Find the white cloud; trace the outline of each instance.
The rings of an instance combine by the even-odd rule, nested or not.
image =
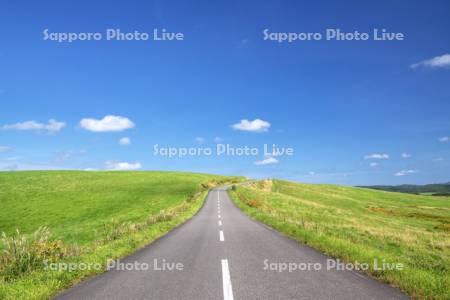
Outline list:
[[[312,176],[316,175],[316,172],[312,171],[311,171],[307,173],[309,174],[308,175]]]
[[[255,165],[262,165],[277,164],[279,162],[276,158],[269,156],[264,159],[259,161],[254,162]]]
[[[379,165],[377,162],[372,162],[369,164],[371,167],[375,167]]]
[[[4,160],[9,161],[17,161],[23,158],[20,156],[11,156],[13,157],[9,157]]]
[[[19,166],[16,164],[12,164],[10,165],[2,166],[1,165],[0,170],[7,171],[13,171],[18,170]]]
[[[421,66],[426,67],[438,68],[441,67],[450,67],[450,54],[445,54],[443,55],[434,57],[434,58],[429,59],[410,65],[411,68],[416,68]]]
[[[443,136],[445,137],[442,137],[438,139],[439,141],[440,142],[445,143],[449,142],[450,138],[447,136]]]
[[[412,156],[412,155],[407,153],[403,153],[402,152],[401,157],[405,159],[413,157]]]
[[[196,137],[195,140],[195,142],[199,144],[203,144],[205,141],[206,140],[202,137]]]
[[[365,154],[364,159],[388,159],[389,157],[389,155],[388,154],[374,153],[372,154],[366,155]]]
[[[135,125],[130,119],[120,116],[108,115],[99,120],[97,119],[85,118],[80,121],[80,125],[83,129],[94,132],[112,132],[123,131],[135,127]]]
[[[0,146],[0,154],[2,152],[6,152],[11,150],[11,148],[7,146]]]
[[[120,138],[118,143],[123,146],[130,145],[131,143],[131,139],[127,137],[122,137],[121,140]]]
[[[66,124],[63,122],[59,122],[53,119],[50,119],[47,124],[34,121],[34,120],[5,125],[1,127],[4,130],[29,130],[46,131],[50,133],[52,133],[60,131]]]
[[[87,168],[83,169],[83,171],[98,171],[98,169],[92,168]]]
[[[264,121],[260,119],[256,119],[252,121],[246,120],[248,119],[244,119],[237,123],[231,126],[234,130],[239,130],[244,131],[255,132],[259,133],[268,131],[271,125],[269,122]]]
[[[214,140],[215,143],[219,143],[223,142],[223,139],[219,137],[215,137]]]
[[[413,174],[418,172],[416,171],[411,169],[409,170],[403,170],[398,172],[393,175],[397,176],[403,176]]]
[[[142,167],[142,165],[138,162],[133,163],[123,162],[118,162],[106,161],[105,164],[106,169],[111,170],[123,171],[130,170],[134,170],[141,169]]]
[[[440,157],[438,157],[431,160],[434,162],[439,162],[444,160],[444,158]]]

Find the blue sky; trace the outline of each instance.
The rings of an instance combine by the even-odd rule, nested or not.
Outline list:
[[[450,182],[450,117],[450,35],[450,3],[446,1],[346,1],[332,4],[322,1],[228,1],[224,3],[209,1],[131,1],[116,3],[109,1],[43,2],[23,1],[0,4],[0,170],[40,169],[113,169],[178,170],[264,177],[275,177],[305,182],[353,185]],[[234,147],[250,146],[262,149],[264,143],[294,148],[294,156],[194,156],[171,158],[153,154],[154,144],[164,147],[215,147],[215,138]],[[118,28],[122,31],[152,32],[156,29],[184,33],[184,41],[78,41],[60,43],[43,39],[44,28],[54,32],[104,32],[109,28]],[[285,42],[264,40],[263,29],[273,32],[323,32],[328,28],[338,28],[346,32],[371,32],[375,28],[404,33],[404,41],[336,41],[332,40]],[[129,145],[120,145],[119,139],[129,137]],[[249,124],[233,127],[242,120],[249,120]]]

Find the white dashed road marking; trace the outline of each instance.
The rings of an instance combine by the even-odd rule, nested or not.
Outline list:
[[[222,270],[223,286],[223,290],[224,300],[233,300],[233,294],[230,276],[228,264],[228,260],[227,259],[223,259],[221,260],[222,266]]]

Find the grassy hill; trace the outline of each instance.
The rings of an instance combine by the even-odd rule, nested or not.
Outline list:
[[[12,234],[18,229],[23,233],[31,233],[41,226],[48,226],[56,236],[69,243],[77,243],[82,245],[90,242],[96,238],[96,231],[101,231],[103,224],[113,219],[118,222],[138,222],[152,214],[179,205],[196,192],[200,184],[222,177],[212,175],[162,172],[82,172],[70,171],[36,172],[6,172],[0,173],[0,230],[8,234]]]
[[[416,185],[408,185],[388,186],[384,185],[368,186],[361,186],[367,188],[394,192],[398,192],[416,194],[424,194],[436,196],[450,196],[450,183],[444,183],[442,184],[438,184]]]
[[[429,299],[450,299],[450,234],[450,198],[414,195],[379,191],[367,189],[326,185],[309,185],[276,180],[258,182],[252,185],[235,187],[230,193],[236,204],[252,217],[300,241],[320,250],[333,257],[353,263],[369,263],[367,273],[400,288],[416,298]],[[390,262],[404,264],[404,270],[374,270],[374,260]]]
[[[55,171],[31,171],[29,172],[0,172],[0,233],[3,232],[0,242],[0,299],[43,299],[51,297],[58,291],[87,276],[104,271],[108,259],[116,259],[131,253],[169,231],[192,216],[201,206],[208,189],[220,183],[240,180],[236,178],[203,174],[167,172],[101,172]],[[101,264],[103,269],[78,270],[71,272],[48,271],[43,269],[45,259],[51,262],[66,263]]]

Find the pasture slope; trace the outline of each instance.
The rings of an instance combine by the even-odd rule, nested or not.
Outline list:
[[[401,289],[416,298],[427,299],[450,299],[450,233],[450,198],[404,194],[341,186],[301,184],[277,180],[266,180],[247,185],[235,185],[229,192],[234,202],[251,217],[265,224],[321,251],[328,255],[356,265],[367,262],[368,268],[364,272]],[[384,268],[380,271],[383,261],[388,267],[398,263],[403,264],[404,270]]]
[[[2,235],[0,243],[0,299],[46,299],[86,277],[105,271],[107,260],[120,258],[133,252],[161,236],[193,216],[201,206],[209,189],[220,184],[241,180],[236,178],[204,174],[169,172],[96,172],[74,171],[28,171],[26,172],[0,172],[0,231]],[[91,266],[88,270],[63,271],[45,270],[46,263],[81,263]]]

